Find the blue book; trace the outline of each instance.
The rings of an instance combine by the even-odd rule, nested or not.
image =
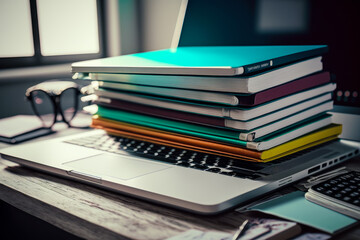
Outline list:
[[[79,62],[72,64],[72,71],[86,73],[94,72],[107,73],[148,74],[193,75],[222,76],[232,76],[248,74],[257,72],[293,62],[322,55],[327,51],[327,45],[304,45],[302,46],[214,46],[192,47],[182,47],[120,56]]]

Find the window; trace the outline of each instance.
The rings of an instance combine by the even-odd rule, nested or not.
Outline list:
[[[0,68],[20,67],[61,63],[104,57],[103,32],[102,19],[103,1],[97,0],[0,0],[0,32],[2,37],[0,39]]]

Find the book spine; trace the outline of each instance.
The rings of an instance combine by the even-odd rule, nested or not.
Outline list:
[[[248,149],[259,150],[260,143],[256,142],[248,142],[246,145],[246,146]]]
[[[248,73],[261,71],[261,70],[269,68],[273,66],[273,60],[269,60],[265,61],[257,63],[244,66],[244,74],[248,74]]]
[[[255,106],[256,104],[256,98],[257,98],[255,94],[253,94],[245,96],[237,97],[238,106]]]
[[[252,133],[240,133],[239,138],[240,140],[250,142],[254,140],[255,138],[255,132],[250,132]]]
[[[312,58],[317,56],[321,56],[327,52],[328,52],[328,46],[324,45],[323,47],[310,50],[306,51],[303,51],[288,55],[274,59],[273,65],[276,66],[280,65],[287,64],[290,62],[292,62],[297,61],[301,59]]]

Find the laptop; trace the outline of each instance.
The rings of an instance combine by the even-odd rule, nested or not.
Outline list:
[[[350,159],[359,154],[360,144],[359,139],[342,139],[330,142],[269,163],[255,163],[244,161],[237,161],[229,158],[182,149],[163,146],[155,143],[150,143],[124,138],[108,136],[101,130],[93,130],[88,132],[45,141],[25,144],[7,148],[1,150],[1,157],[28,167],[54,174],[146,200],[200,214],[215,214],[248,202],[258,197],[313,174],[331,167]],[[182,32],[186,33],[186,26],[195,26],[188,23],[201,1],[195,1],[191,2],[183,1],[180,11],[178,27]],[[189,44],[189,38],[185,38],[180,31],[175,31],[174,39],[180,39],[179,45],[185,44]],[[177,159],[184,159],[181,163],[170,161],[165,155],[176,154]],[[233,176],[227,175],[223,168],[231,169],[237,173]],[[208,163],[207,170],[201,168],[201,164],[193,164],[199,161]],[[149,150],[147,154],[141,153],[137,150],[145,147]]]

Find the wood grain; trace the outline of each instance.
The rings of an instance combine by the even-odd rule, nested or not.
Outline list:
[[[0,160],[0,198],[15,207],[50,223],[77,236],[90,239],[165,239],[191,229],[197,229],[205,231],[219,231],[234,232],[245,217],[234,211],[215,216],[200,216],[168,208],[144,201],[100,189],[84,184],[60,178],[25,168],[4,160]]]
[[[188,213],[130,197],[69,180],[26,168],[5,160],[0,160],[0,199],[12,205],[17,208],[84,239],[165,239],[179,234],[190,229],[196,229],[204,231],[221,231],[233,233],[248,215],[232,211],[214,216],[202,216]],[[333,239],[357,239],[360,233],[360,228],[356,227],[338,236]],[[347,163],[347,166],[353,169],[359,169],[359,157]],[[288,191],[287,187],[279,191]]]

